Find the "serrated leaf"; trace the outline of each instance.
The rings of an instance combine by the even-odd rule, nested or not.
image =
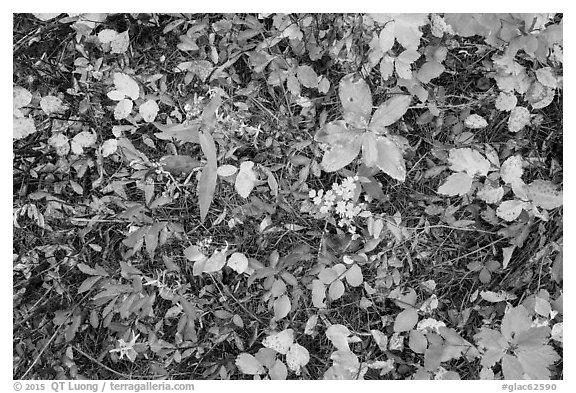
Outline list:
[[[339,95],[344,112],[344,117],[346,121],[352,124],[368,124],[372,111],[372,96],[369,88],[364,79],[360,78],[356,79],[355,74],[349,74],[342,78],[339,85]]]
[[[517,98],[513,92],[506,92],[502,91],[504,92],[500,92],[495,102],[495,106],[497,110],[504,111],[511,111],[516,107],[517,103]]]
[[[200,217],[202,222],[204,222],[209,210],[215,191],[217,179],[217,168],[216,164],[208,164],[204,166],[201,172],[200,178],[198,182],[198,199],[200,210]]]
[[[422,65],[422,66],[418,71],[416,76],[420,82],[424,83],[428,83],[433,79],[437,78],[444,72],[445,68],[442,64],[436,61],[428,61]]]
[[[13,139],[18,140],[27,137],[27,136],[37,132],[34,121],[31,117],[21,118],[13,117]]]
[[[555,76],[551,67],[545,67],[538,69],[535,73],[538,80],[541,84],[547,87],[552,88],[556,88],[557,86],[557,81]]]
[[[458,195],[462,196],[469,192],[471,188],[472,184],[473,178],[464,172],[457,172],[452,174],[446,179],[445,183],[440,186],[438,190],[439,194],[450,196],[454,196]]]
[[[519,305],[519,306],[512,308],[507,312],[505,314],[502,320],[501,327],[501,331],[503,336],[511,343],[515,336],[520,333],[526,331],[531,328],[532,321],[529,314],[527,310],[523,305]]]
[[[159,108],[157,104],[154,100],[149,100],[139,106],[139,113],[142,117],[145,122],[149,123],[154,121],[156,117],[159,110]]]
[[[129,76],[125,74],[121,73],[114,73],[113,78],[115,87],[117,91],[134,100],[139,99],[140,92],[139,87],[136,81]]]
[[[128,50],[129,44],[129,34],[128,30],[125,31],[116,35],[110,43],[111,47],[111,53],[116,54],[120,54],[124,53]]]
[[[551,181],[535,180],[528,185],[528,197],[535,205],[547,210],[559,207],[563,205],[563,192],[558,190],[556,186]]]
[[[286,361],[288,368],[298,374],[300,373],[300,369],[308,363],[310,359],[309,351],[304,347],[296,343],[290,347],[290,348],[286,356]]]
[[[394,326],[394,332],[400,333],[406,331],[412,330],[418,321],[418,314],[416,309],[410,307],[406,309],[399,313],[395,319]]]
[[[486,127],[487,127],[488,123],[487,122],[484,118],[479,115],[475,114],[470,114],[464,121],[464,125],[469,128],[474,129],[482,129]]]
[[[426,349],[428,345],[428,342],[426,338],[423,333],[417,330],[411,330],[409,337],[409,346],[411,350],[417,353],[424,354]]]
[[[523,107],[515,107],[511,112],[508,121],[508,127],[509,131],[515,133],[521,131],[524,127],[530,123],[530,113],[528,109]]]
[[[384,136],[378,136],[376,140],[377,157],[376,166],[391,177],[399,181],[405,181],[406,175],[406,170],[404,158],[403,159],[402,151],[392,139]]]
[[[524,380],[524,373],[522,365],[518,359],[514,356],[507,354],[505,354],[502,359],[502,372],[505,379],[510,380]]]
[[[297,75],[298,79],[302,85],[308,88],[318,88],[318,76],[312,67],[306,65],[302,65],[297,68]]]
[[[43,111],[48,115],[56,113],[62,113],[69,109],[68,105],[63,104],[62,100],[58,97],[54,96],[46,96],[41,98],[40,102],[40,106]]]
[[[240,196],[244,198],[248,198],[255,185],[257,181],[257,174],[253,171],[254,163],[251,161],[245,161],[240,164],[240,169],[236,177],[235,184],[235,189]]]
[[[554,351],[553,347],[546,345],[533,348],[525,348],[520,346],[517,351],[517,355],[518,359],[521,364],[524,371],[530,379],[549,380],[551,375],[549,367],[553,365],[556,361],[560,360],[560,356]]]
[[[289,297],[286,295],[284,295],[279,298],[275,300],[273,304],[274,312],[274,319],[277,321],[287,316],[290,311],[291,307],[291,303]]]
[[[526,203],[520,200],[513,199],[515,200],[509,200],[501,203],[496,210],[496,215],[506,221],[510,222],[515,220],[521,214],[522,210],[526,207]]]
[[[323,169],[328,172],[333,172],[343,168],[352,162],[357,157],[360,152],[362,141],[361,137],[357,136],[352,139],[349,144],[339,145],[334,145],[325,152],[321,164]]]
[[[369,129],[378,133],[382,133],[386,131],[385,127],[394,123],[400,119],[406,112],[412,100],[411,96],[405,95],[397,95],[385,101],[376,111],[373,116],[369,126]]]
[[[522,159],[519,155],[515,155],[508,158],[502,163],[500,170],[500,176],[504,182],[510,184],[514,184],[520,182],[523,174]]]
[[[504,195],[504,191],[503,187],[493,187],[489,185],[485,185],[475,194],[478,198],[490,204],[494,204],[500,201]]]
[[[481,176],[486,176],[490,168],[490,163],[479,151],[469,148],[461,148],[457,149],[450,149],[448,160],[451,164],[451,168],[453,171],[460,172],[464,171],[471,176],[478,174]]]
[[[353,264],[348,270],[345,274],[345,277],[348,284],[353,287],[356,287],[361,285],[363,281],[363,277],[361,269],[357,264]]]
[[[236,358],[235,363],[239,370],[244,374],[254,375],[261,374],[265,372],[263,365],[253,356],[247,353],[242,353]]]
[[[338,300],[345,292],[345,287],[341,280],[333,280],[329,287],[328,293],[329,295],[331,300]]]
[[[287,354],[290,348],[294,342],[294,333],[293,329],[286,329],[278,333],[272,334],[268,336],[262,341],[262,345],[267,348],[273,349],[279,353],[283,354]]]
[[[133,101],[129,99],[121,99],[116,105],[114,111],[114,117],[116,120],[120,120],[124,119],[128,117],[132,111],[133,107]]]

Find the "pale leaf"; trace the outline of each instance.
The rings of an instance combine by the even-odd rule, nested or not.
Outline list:
[[[465,171],[471,176],[478,174],[481,176],[486,176],[490,167],[490,163],[479,151],[469,148],[460,148],[458,149],[450,149],[448,161],[451,163],[451,170],[458,172]]]
[[[376,343],[382,352],[389,350],[388,349],[388,338],[385,334],[378,330],[374,329],[370,330],[370,331]]]
[[[149,100],[139,106],[139,113],[142,117],[145,122],[149,123],[154,121],[156,117],[159,110],[159,108],[157,104],[154,100]]]
[[[125,74],[121,73],[114,73],[113,77],[114,83],[116,90],[122,93],[126,96],[131,98],[131,99],[135,100],[139,98],[140,92],[139,87],[136,81],[129,76]]]
[[[124,32],[117,34],[117,36],[113,38],[113,39],[110,44],[111,44],[111,53],[116,54],[120,54],[124,53],[128,50],[129,42],[129,35],[128,30],[124,31]]]
[[[36,132],[37,131],[35,125],[34,120],[30,117],[23,118],[23,117],[18,118],[13,116],[13,139],[17,139],[16,140],[24,138]]]
[[[394,123],[400,119],[406,112],[412,100],[412,98],[408,95],[397,95],[385,101],[376,111],[369,125],[369,129],[376,132],[381,133],[385,131],[385,127]]]
[[[480,293],[480,297],[485,300],[492,303],[496,303],[504,301],[512,300],[516,299],[516,296],[512,294],[508,293],[504,291],[497,292],[489,291],[481,291]]]
[[[494,204],[500,201],[504,195],[504,191],[503,187],[493,187],[489,185],[485,184],[476,194],[478,198],[490,204]]]
[[[306,65],[302,65],[297,68],[297,75],[298,79],[302,85],[308,88],[318,88],[318,76],[312,67]]]
[[[104,29],[99,32],[97,36],[100,42],[104,44],[109,43],[114,40],[117,36],[118,34],[115,30],[109,29]]]
[[[523,174],[522,159],[519,155],[515,155],[508,158],[502,163],[500,170],[500,176],[504,182],[510,184],[514,184],[520,182]]]
[[[380,48],[383,52],[387,52],[392,49],[395,42],[395,37],[394,33],[395,29],[395,22],[391,21],[384,26],[380,32],[379,37],[379,42]]]
[[[226,258],[224,252],[219,251],[215,251],[211,257],[207,260],[203,268],[203,273],[213,273],[219,271],[223,268],[226,263]]]
[[[399,181],[404,181],[406,177],[406,171],[405,162],[402,153],[402,151],[392,139],[384,136],[376,137],[376,145],[378,157],[377,156],[376,166],[391,177]]]
[[[13,86],[13,105],[14,111],[28,105],[32,99],[32,94],[26,89],[22,87],[18,86]]]
[[[253,169],[254,163],[251,161],[245,161],[240,164],[240,169],[236,177],[235,184],[235,188],[237,192],[240,196],[244,198],[248,198],[257,181],[257,176]]]
[[[471,114],[465,119],[464,123],[466,127],[473,129],[482,129],[486,127],[487,127],[488,123],[487,122],[484,118],[479,115],[475,114]]]
[[[536,76],[539,82],[543,85],[550,88],[556,88],[557,86],[557,81],[555,76],[551,67],[544,67],[537,70],[536,71]]]
[[[388,80],[392,75],[394,71],[394,58],[388,55],[384,55],[384,56],[380,63],[380,70],[381,76],[383,80]]]
[[[130,114],[132,110],[133,106],[133,101],[129,99],[121,99],[117,104],[115,107],[114,112],[114,118],[117,120],[121,120],[127,118]]]
[[[426,13],[403,13],[394,15],[395,25],[395,36],[397,40],[404,48],[416,50],[419,47],[422,34],[420,27],[425,25],[429,19]]]
[[[552,182],[543,180],[535,180],[528,185],[528,196],[535,205],[545,209],[553,209],[563,205],[563,192],[558,190],[556,186]]]
[[[324,301],[326,295],[325,292],[325,287],[321,280],[317,280],[316,279],[312,281],[312,297],[313,305],[318,308],[323,309],[321,308],[326,308],[326,305]]]
[[[332,324],[326,331],[326,336],[338,350],[349,351],[348,338],[351,334],[349,330],[346,326],[339,324]]]
[[[511,112],[508,121],[508,127],[509,131],[515,133],[521,131],[524,127],[530,123],[530,119],[531,115],[528,109],[523,107],[515,107]]]
[[[263,374],[265,371],[263,365],[253,356],[247,353],[242,353],[236,358],[235,363],[241,373],[252,375]]]
[[[217,172],[218,176],[225,177],[233,176],[237,171],[238,170],[235,166],[231,165],[221,165],[223,166],[219,166]]]
[[[496,99],[495,106],[497,110],[504,111],[510,111],[516,107],[517,103],[517,99],[513,92],[507,92],[501,91]]]
[[[286,295],[284,295],[279,298],[275,300],[273,304],[274,312],[274,319],[277,321],[287,316],[290,311],[291,307],[291,303],[289,297]]]
[[[300,373],[300,369],[308,363],[310,359],[309,351],[304,347],[296,343],[294,343],[290,348],[286,356],[286,361],[288,368],[298,374]]]
[[[411,330],[409,337],[409,346],[411,350],[417,353],[424,354],[426,349],[428,345],[428,342],[426,338],[423,333],[417,330]]]
[[[509,354],[505,354],[502,359],[502,372],[506,380],[524,380],[524,374],[522,365],[519,360],[515,357]]]
[[[294,334],[293,329],[287,329],[278,333],[272,334],[268,336],[262,341],[262,345],[267,348],[273,349],[279,353],[283,354],[287,354],[290,348],[294,342]]]
[[[228,259],[227,266],[238,273],[244,273],[247,269],[249,264],[247,258],[243,253],[235,252]]]
[[[446,182],[439,187],[438,192],[443,195],[452,196],[458,195],[462,196],[469,192],[472,184],[473,178],[464,172],[457,172],[449,176],[446,180]]]
[[[345,274],[346,280],[349,285],[353,287],[356,287],[361,285],[363,281],[363,277],[361,269],[357,264],[353,264],[348,270]]]
[[[213,198],[216,186],[217,178],[217,166],[207,164],[202,170],[198,184],[198,199],[200,210],[200,218],[203,223],[206,217]]]
[[[523,346],[519,346],[517,353],[518,360],[521,364],[524,371],[529,378],[529,379],[546,380],[550,380],[551,374],[549,368],[561,358],[558,355],[554,350],[552,346],[547,345],[543,345],[532,348],[524,348]]]
[[[429,83],[433,79],[437,78],[444,72],[445,68],[442,64],[436,61],[428,61],[423,64],[415,76],[423,83]]]
[[[343,283],[339,280],[335,280],[330,284],[328,292],[331,300],[338,300],[345,292],[345,288]]]
[[[62,113],[69,109],[68,105],[63,104],[62,100],[58,97],[54,96],[44,96],[40,101],[40,106],[43,111],[48,115],[56,113]]]
[[[325,152],[321,164],[323,169],[328,172],[333,172],[343,168],[352,162],[358,155],[361,149],[362,139],[361,137],[356,137],[349,144],[341,145],[335,145]]]
[[[360,122],[367,124],[372,111],[372,96],[369,88],[366,82],[361,78],[356,78],[354,74],[350,74],[342,78],[339,85],[339,96],[343,107],[345,120],[349,114]]]
[[[269,370],[269,375],[271,380],[286,380],[288,373],[286,366],[280,359],[276,359],[276,360],[273,366]]]
[[[101,153],[103,157],[107,157],[116,152],[118,145],[118,140],[116,139],[108,139],[102,144],[101,149]]]
[[[521,214],[522,210],[526,207],[526,203],[520,200],[510,200],[502,202],[498,207],[496,211],[496,215],[506,221],[510,222],[515,220]]]
[[[394,326],[394,332],[400,333],[401,332],[408,331],[412,330],[418,321],[418,314],[416,309],[412,308],[407,308],[399,313],[395,319]]]

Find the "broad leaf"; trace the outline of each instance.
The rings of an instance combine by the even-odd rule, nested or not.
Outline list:
[[[450,149],[448,161],[451,163],[451,168],[453,171],[460,172],[465,171],[471,176],[478,174],[481,176],[486,176],[490,168],[490,162],[477,151],[470,148],[462,148],[458,149]]]
[[[339,95],[343,107],[345,120],[350,124],[359,127],[365,126],[369,121],[372,110],[372,96],[369,88],[364,79],[355,77],[355,74],[350,74],[342,78],[339,85]]]
[[[333,172],[343,168],[352,162],[357,157],[360,152],[362,141],[362,137],[356,136],[347,144],[340,144],[332,146],[329,150],[325,152],[321,164],[323,169],[328,172]]]
[[[302,85],[308,88],[318,88],[318,76],[312,67],[306,65],[302,65],[297,68],[297,75],[298,79]]]
[[[309,363],[310,357],[308,350],[304,347],[296,343],[294,343],[290,348],[285,359],[289,369],[293,371],[297,374],[300,374],[300,368]]]
[[[226,258],[224,252],[220,251],[215,251],[211,257],[205,262],[203,269],[203,273],[213,273],[219,271],[223,268],[226,263]]]
[[[239,172],[236,177],[235,184],[235,188],[239,195],[244,198],[248,198],[257,181],[257,176],[253,169],[254,163],[251,161],[245,161],[241,163]]]
[[[244,273],[248,268],[249,263],[247,258],[243,253],[235,252],[229,257],[227,262],[227,266],[238,273]]]
[[[440,186],[438,190],[438,193],[449,196],[464,195],[469,192],[472,184],[473,178],[464,172],[458,172],[454,173],[447,178],[445,183]]]
[[[199,141],[203,152],[207,160],[208,165],[212,165],[217,166],[217,155],[216,146],[213,139],[211,134],[207,132],[201,132],[199,135]]]
[[[514,184],[520,182],[523,174],[522,159],[519,155],[515,155],[508,158],[502,163],[500,170],[500,176],[504,182],[510,184]]]
[[[391,177],[399,181],[404,181],[406,177],[406,173],[405,162],[402,153],[402,151],[392,139],[384,136],[380,136],[376,138],[376,145],[378,157],[376,162],[376,166]]]
[[[273,349],[279,353],[283,354],[287,354],[289,349],[293,345],[294,341],[294,333],[293,329],[287,329],[278,333],[272,334],[268,336],[262,341],[262,345],[267,348]]]
[[[343,283],[339,280],[335,280],[330,284],[328,292],[331,300],[338,300],[345,292],[345,288]]]
[[[154,121],[159,110],[159,108],[157,104],[154,100],[149,100],[139,106],[139,113],[142,117],[145,122],[149,123]]]
[[[429,83],[433,79],[437,78],[444,72],[445,68],[442,64],[436,61],[428,61],[423,64],[416,75],[418,79],[423,83]]]
[[[276,359],[275,363],[269,371],[269,375],[271,380],[286,380],[288,373],[286,366],[280,359]]]
[[[394,332],[400,333],[406,331],[412,330],[418,321],[418,314],[416,309],[412,308],[407,308],[398,314],[395,320],[394,327]]]
[[[558,190],[556,186],[549,181],[539,180],[534,180],[528,187],[528,195],[534,204],[545,209],[553,209],[563,205],[563,192]]]
[[[412,100],[411,96],[407,95],[397,95],[385,101],[376,111],[373,116],[369,126],[369,129],[380,134],[386,131],[385,127],[394,123],[400,119],[406,112]]]
[[[357,287],[362,284],[363,280],[363,277],[361,269],[357,264],[353,264],[348,270],[345,274],[346,280],[349,285],[353,287]]]
[[[263,365],[253,356],[247,353],[241,353],[236,359],[235,363],[238,368],[242,373],[251,375],[262,374],[265,372]]]
[[[279,298],[275,300],[273,304],[274,310],[274,319],[277,321],[287,316],[290,311],[291,307],[291,303],[289,297],[286,295],[284,295]]]
[[[510,200],[502,202],[498,207],[496,211],[496,215],[506,221],[510,222],[515,220],[521,214],[522,210],[526,207],[526,203],[520,200],[513,199],[515,200]]]
[[[332,324],[326,331],[326,336],[338,350],[349,351],[348,338],[351,333],[347,327],[343,325],[339,324]]]

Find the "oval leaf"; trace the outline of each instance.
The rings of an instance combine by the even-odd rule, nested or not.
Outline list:
[[[464,172],[458,172],[454,173],[447,178],[445,183],[439,187],[438,192],[440,194],[450,196],[460,195],[460,196],[464,195],[469,192],[472,185],[473,178]]]
[[[274,311],[274,319],[277,321],[287,316],[291,308],[291,304],[290,300],[287,295],[284,295],[279,298],[275,300],[273,305]]]
[[[416,309],[412,308],[407,308],[398,314],[395,320],[394,327],[394,331],[398,333],[412,330],[418,321],[418,314]]]
[[[369,87],[363,78],[359,78],[355,80],[355,74],[349,74],[342,78],[339,85],[339,95],[344,111],[344,116],[348,121],[348,115],[360,122],[367,124],[372,111],[372,96]]]
[[[405,95],[397,95],[384,102],[376,111],[370,123],[369,129],[376,132],[384,132],[386,126],[388,126],[394,123],[402,117],[406,112],[412,100],[411,96]]]

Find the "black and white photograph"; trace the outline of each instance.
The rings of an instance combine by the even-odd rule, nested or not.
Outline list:
[[[289,13],[13,13],[12,266],[12,391],[199,391],[200,381],[248,380],[256,389],[271,389],[263,380],[298,381],[401,381],[474,381],[482,391],[555,390],[563,384],[563,13],[415,13],[331,12]]]

